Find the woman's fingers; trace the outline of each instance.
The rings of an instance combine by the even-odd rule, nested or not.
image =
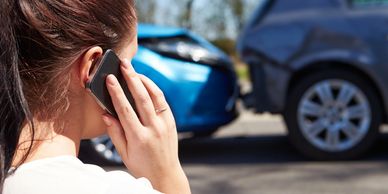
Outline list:
[[[107,127],[107,132],[120,156],[125,157],[127,152],[127,141],[125,136],[125,132],[124,132],[122,127],[120,123],[115,119],[110,116],[106,115],[102,115],[102,118],[104,122]]]
[[[145,76],[140,74],[140,78],[148,92],[151,98],[153,103],[156,110],[162,112],[156,113],[159,115],[163,117],[166,123],[167,122],[172,125],[175,126],[175,120],[172,113],[170,108],[169,105],[166,100],[163,92],[162,91],[152,80]]]
[[[107,87],[113,103],[115,109],[118,115],[120,122],[125,130],[126,132],[130,133],[131,129],[137,129],[142,126],[136,114],[125,95],[117,79],[114,75],[108,75],[106,81]]]
[[[164,94],[160,88],[151,80],[145,76],[140,74],[139,75],[139,76],[144,85],[148,92],[152,100],[155,110],[164,110],[169,107],[165,99]]]
[[[178,140],[175,122],[170,109],[161,90],[149,79],[136,73],[127,59],[121,64],[121,71],[136,104],[136,108],[140,121],[125,95],[116,78],[112,75],[107,76],[107,86],[117,113],[119,117],[120,123],[111,117],[107,116],[103,118],[108,128],[108,133],[116,147],[122,157],[125,164],[130,172],[139,177],[146,177],[160,189],[166,193],[190,193],[189,185],[186,177],[179,162],[178,153]]]
[[[129,89],[134,99],[136,105],[137,111],[139,114],[140,118],[143,123],[143,125],[147,125],[152,124],[156,115],[155,109],[150,96],[147,91],[143,84],[138,75],[133,68],[129,61],[125,59],[121,64],[123,75],[127,83]]]

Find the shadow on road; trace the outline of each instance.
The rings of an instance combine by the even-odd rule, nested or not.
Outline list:
[[[262,136],[237,137],[215,138],[189,139],[184,139],[180,141],[180,158],[183,164],[244,164],[287,163],[312,162],[312,161],[304,157],[295,150],[288,141],[287,137],[283,135],[277,135],[265,136],[261,135]],[[388,161],[388,134],[383,134],[372,149],[361,158],[355,161]]]

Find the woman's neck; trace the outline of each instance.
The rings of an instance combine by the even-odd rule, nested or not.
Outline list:
[[[35,141],[33,143],[32,149],[29,155],[26,160],[22,161],[26,151],[31,144],[31,128],[29,125],[25,125],[22,129],[21,135],[19,139],[19,147],[15,155],[12,166],[16,166],[20,164],[21,161],[24,163],[36,160],[47,158],[55,157],[65,155],[77,156],[79,151],[81,136],[80,131],[74,126],[65,125],[60,128],[54,127],[57,126],[53,123],[34,121],[34,129],[35,133],[34,137]]]

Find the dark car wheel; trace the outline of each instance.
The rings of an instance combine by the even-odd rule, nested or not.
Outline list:
[[[80,152],[80,158],[84,160],[85,162],[103,165],[115,166],[123,164],[120,156],[114,146],[110,138],[106,135],[86,141],[82,142],[82,146]]]
[[[328,70],[314,73],[313,73],[299,80],[291,90],[288,99],[284,116],[289,132],[289,137],[291,141],[299,151],[309,157],[320,160],[338,160],[349,159],[360,156],[363,153],[373,144],[379,132],[382,112],[379,99],[375,91],[366,80],[356,74],[343,70]]]

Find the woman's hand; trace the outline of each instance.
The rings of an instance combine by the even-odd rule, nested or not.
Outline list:
[[[129,89],[134,99],[138,114],[137,116],[133,108],[127,99],[117,79],[112,75],[108,76],[106,82],[113,104],[119,117],[119,121],[108,115],[103,115],[103,119],[107,126],[109,135],[128,170],[136,177],[145,177],[150,180],[155,189],[165,193],[190,193],[190,190],[187,178],[181,167],[178,157],[178,140],[176,127],[174,117],[162,91],[149,79],[142,75],[137,74],[128,60],[124,60],[121,66],[121,70],[127,83]]]

